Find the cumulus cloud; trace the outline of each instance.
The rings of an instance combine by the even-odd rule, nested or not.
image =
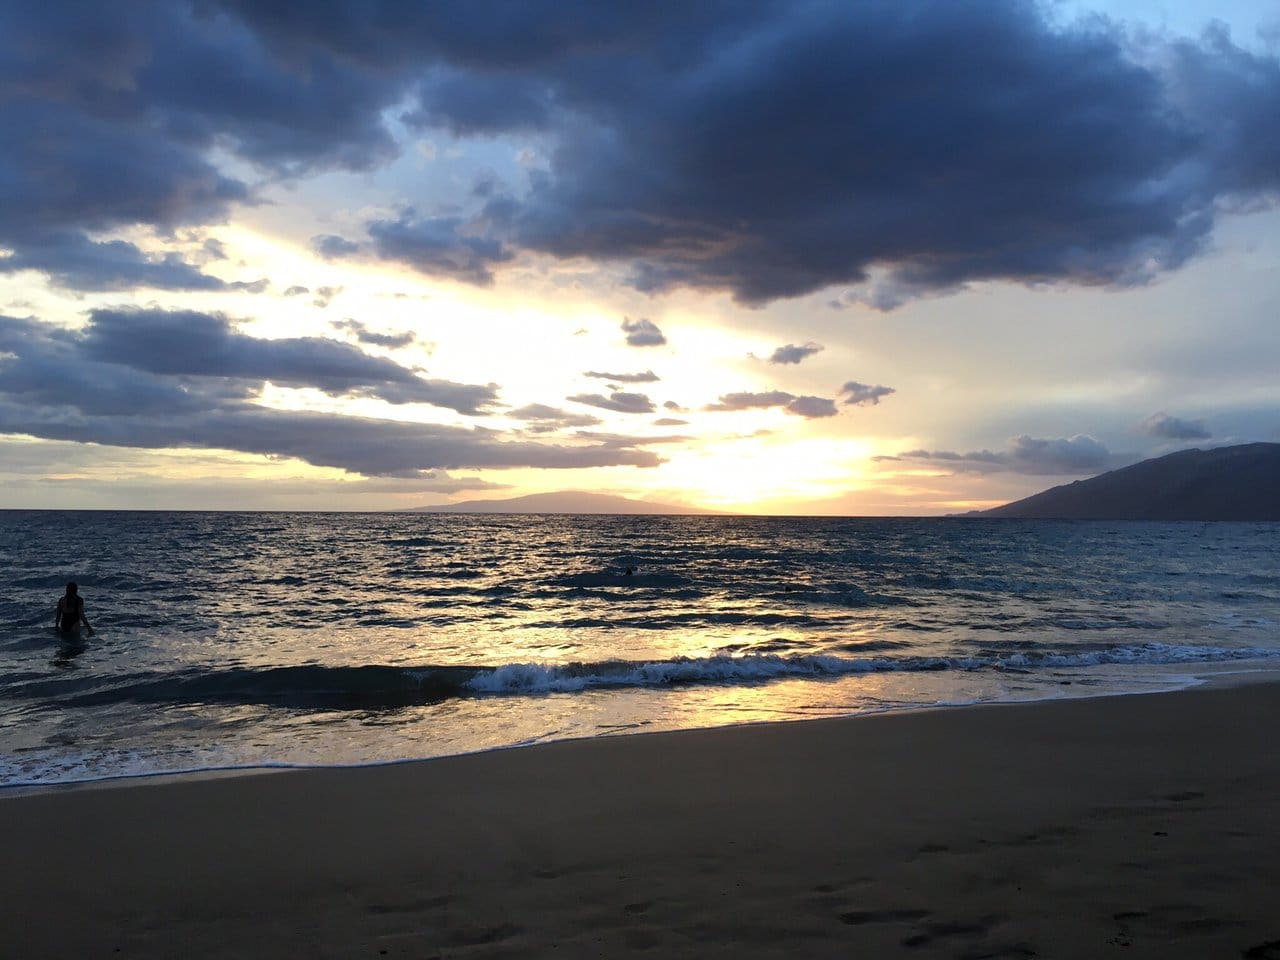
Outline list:
[[[328,234],[314,236],[311,241],[312,249],[325,259],[335,259],[352,256],[360,252],[361,248],[360,244],[337,235]]]
[[[315,291],[316,295],[312,301],[314,306],[324,308],[328,306],[334,298],[340,294],[344,288],[341,286],[320,286]]]
[[[468,222],[458,217],[419,217],[410,209],[396,218],[371,221],[367,228],[375,254],[382,259],[403,263],[425,275],[447,277],[480,286],[487,286],[493,282],[492,268],[511,259],[514,254],[499,240],[473,232]],[[348,245],[354,248],[342,252],[355,252],[361,248],[357,245]],[[328,256],[340,256],[340,252],[328,252]],[[339,245],[333,244],[330,249],[336,251]]]
[[[177,378],[164,378],[126,364],[99,362],[85,352],[85,336],[31,319],[0,316],[0,397],[38,408],[68,408],[106,416],[164,415],[195,412],[223,402],[246,398],[252,389],[245,383],[184,383]]]
[[[567,427],[588,427],[600,424],[600,419],[592,415],[573,413],[543,404],[534,403],[509,411],[507,415],[514,419],[525,421],[531,425],[525,429],[537,433],[551,432]]]
[[[639,383],[656,382],[661,379],[650,370],[639,373],[614,373],[598,371],[586,371],[582,374],[586,377],[621,383]]]
[[[794,395],[783,391],[771,391],[769,392],[736,392],[723,395],[719,398],[719,402],[707,405],[704,409],[710,411],[735,411],[749,409],[767,408],[782,406],[794,399]]]
[[[359,342],[377,346],[392,348],[399,348],[407,346],[416,340],[416,334],[412,331],[403,331],[399,333],[389,334],[370,330],[365,324],[350,318],[346,318],[340,321],[331,321],[330,325],[334,328],[351,332]]]
[[[328,466],[373,476],[419,477],[424,470],[445,469],[531,467],[554,469],[620,465],[657,466],[661,459],[650,452],[614,445],[556,445],[498,439],[481,430],[304,411],[284,411],[252,406],[146,417],[107,416],[89,413],[71,417],[55,408],[13,404],[0,397],[0,433],[21,433],[43,438],[147,448],[189,447],[232,450],[278,457],[293,457],[320,466]]]
[[[776,348],[768,359],[771,364],[797,364],[809,357],[823,350],[823,346],[814,342],[808,342],[802,345],[789,344]]]
[[[853,381],[844,384],[840,391],[846,405],[863,406],[878,405],[881,399],[896,392],[893,388],[880,385],[873,386]]]
[[[1011,461],[1023,472],[1072,474],[1107,469],[1113,458],[1111,453],[1102,443],[1087,435],[1078,435],[1068,438],[1043,439],[1020,435],[1012,440],[1009,453]]]
[[[491,389],[427,381],[385,359],[365,356],[345,343],[307,340],[262,341],[233,332],[221,316],[157,311],[94,311],[86,331],[74,331],[32,319],[0,316],[0,434],[24,434],[46,439],[148,449],[177,447],[228,450],[301,460],[372,476],[422,477],[435,470],[518,467],[574,468],[613,465],[656,466],[659,457],[615,438],[607,443],[544,444],[506,438],[487,430],[262,407],[254,402],[262,378],[336,391],[369,390],[372,395],[390,394],[469,409],[491,401]]]
[[[1101,442],[1090,436],[1081,434],[1068,438],[1038,438],[1022,435],[1012,438],[1004,451],[983,450],[961,453],[947,451],[913,450],[894,456],[875,457],[876,461],[899,461],[929,463],[943,466],[955,472],[979,474],[1009,472],[1031,475],[1091,475],[1131,463],[1136,458],[1125,454],[1114,454]]]
[[[308,287],[300,285],[291,285],[283,291],[283,296],[290,297],[309,294],[310,290]]]
[[[479,477],[454,476],[443,470],[424,471],[409,484],[405,485],[397,481],[366,481],[356,488],[355,492],[379,492],[379,488],[382,484],[390,492],[427,492],[449,494],[472,491],[510,489],[512,485],[484,480]]]
[[[674,434],[662,435],[652,435],[640,437],[628,435],[587,431],[578,431],[577,436],[584,439],[588,439],[607,447],[623,449],[651,445],[681,443],[691,439],[687,436]]]
[[[624,413],[650,413],[654,411],[655,407],[651,399],[644,394],[614,391],[608,397],[598,394],[580,394],[567,397],[569,401]]]
[[[24,362],[5,367],[4,381],[13,389],[50,398],[82,387],[92,408],[93,378],[101,378],[105,397],[122,390],[114,408],[118,413],[140,398],[183,405],[190,395],[252,395],[267,381],[293,387],[311,387],[336,396],[371,396],[393,403],[425,403],[473,415],[485,413],[497,400],[496,387],[428,379],[386,358],[371,356],[346,343],[322,338],[259,339],[235,331],[226,315],[187,311],[101,309],[90,311],[90,321],[82,331],[71,331],[34,320],[0,317],[0,348],[16,353]],[[25,381],[32,376],[48,378],[47,393]],[[138,388],[138,398],[128,397],[131,388]]]
[[[220,260],[224,260],[228,258],[225,246],[221,241],[215,238],[210,237],[204,239],[201,248],[200,256],[201,262],[206,262]]]
[[[82,292],[122,291],[143,288],[184,291],[209,291],[242,290],[254,293],[263,292],[269,284],[267,280],[227,282],[203,272],[176,252],[153,255],[145,253],[133,243],[121,240],[93,241],[79,231],[68,230],[28,236],[12,253],[0,257],[0,274],[29,270],[44,273],[55,287]]]
[[[678,426],[687,425],[689,421],[676,418],[663,417],[655,420],[653,425],[660,426]]]
[[[831,399],[812,396],[798,396],[782,391],[770,391],[766,392],[735,392],[722,395],[717,403],[709,404],[703,409],[717,412],[772,408],[776,407],[784,409],[788,413],[807,418],[821,418],[835,415],[837,411],[835,404]]]
[[[834,400],[813,396],[798,396],[784,406],[784,410],[788,413],[807,418],[822,418],[836,415],[837,409]]]
[[[622,324],[622,329],[626,336],[626,341],[628,345],[636,347],[659,346],[667,342],[666,338],[657,325],[644,318],[633,320],[626,318]]]
[[[1172,416],[1162,412],[1158,412],[1145,420],[1141,426],[1142,432],[1157,438],[1173,440],[1199,440],[1211,438],[1212,434],[1202,420],[1188,420]]]
[[[427,379],[389,359],[369,355],[342,341],[314,337],[269,339],[255,338],[235,331],[226,315],[183,310],[91,310],[89,323],[78,342],[78,349],[87,359],[130,367],[158,374],[212,377],[315,388],[334,395],[374,396],[392,403],[426,403],[473,415],[485,412],[497,399],[495,385],[471,385]]]

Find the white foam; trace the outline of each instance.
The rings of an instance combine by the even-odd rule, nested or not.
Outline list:
[[[636,663],[624,662],[590,665],[563,665],[532,663],[509,664],[476,675],[463,685],[474,693],[572,693],[594,688],[662,686],[685,683],[722,683],[759,681],[787,677],[831,677],[861,673],[883,672],[964,671],[1083,667],[1105,665],[1156,665],[1243,660],[1280,656],[1280,650],[1191,646],[1151,643],[1069,653],[1034,654],[1018,653],[1001,656],[848,658],[831,655],[784,656],[773,654],[688,658]]]

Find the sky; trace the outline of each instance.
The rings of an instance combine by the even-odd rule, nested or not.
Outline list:
[[[0,415],[0,508],[382,510],[578,489],[731,513],[931,516],[980,509],[1177,449],[1280,439],[1280,14],[1269,2],[792,0],[615,3],[515,0],[413,5],[367,0],[0,4]]]

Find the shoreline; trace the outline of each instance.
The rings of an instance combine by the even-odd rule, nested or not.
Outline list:
[[[566,741],[390,765],[279,771],[285,776],[223,776],[0,796],[9,836],[9,869],[0,876],[0,936],[30,957],[113,954],[135,957],[192,956],[613,956],[644,949],[656,956],[1105,956],[1122,946],[1130,957],[1270,956],[1280,945],[1273,900],[1280,883],[1280,836],[1272,822],[1280,794],[1280,756],[1272,745],[1280,704],[1280,681],[1250,673],[1174,692],[994,704]]]
[[[436,755],[326,764],[267,762],[234,766],[129,773],[58,781],[0,784],[0,803],[6,798],[55,792],[90,790],[256,776],[303,771],[332,770],[353,770],[433,762],[511,750],[534,749],[556,743],[573,743],[629,737],[662,736],[685,733],[824,721],[851,721],[865,718],[922,712],[962,710],[975,707],[1024,706],[1067,700],[1088,700],[1172,693],[1208,686],[1234,686],[1255,683],[1280,682],[1280,667],[1260,659],[1256,668],[1240,669],[1239,662],[1186,664],[1186,674],[1168,673],[1150,682],[1150,688],[1137,687],[1093,692],[1002,699],[909,704],[865,709],[845,714],[784,720],[751,720],[709,726],[623,732],[549,739],[531,743],[521,742]]]

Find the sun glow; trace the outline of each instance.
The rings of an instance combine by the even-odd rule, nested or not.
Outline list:
[[[766,501],[827,499],[855,486],[863,465],[875,451],[873,442],[862,439],[843,439],[836,441],[820,438],[786,439],[770,435],[760,435],[703,447],[689,448],[672,454],[670,462],[662,467],[664,484],[690,491],[693,498],[707,507],[749,513],[752,507]]]

